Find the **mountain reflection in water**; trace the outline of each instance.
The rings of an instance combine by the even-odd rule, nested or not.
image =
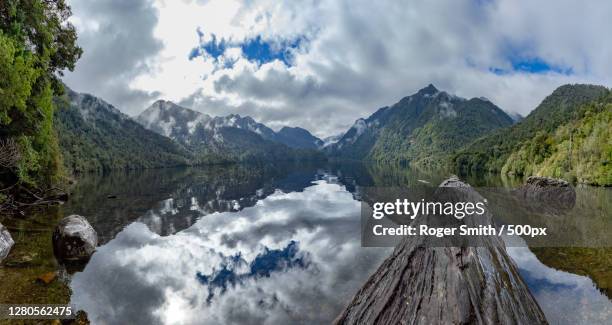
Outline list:
[[[280,166],[260,167],[235,165],[226,167],[156,170],[134,173],[89,177],[81,181],[65,211],[86,215],[97,230],[103,243],[83,271],[73,275],[71,303],[87,312],[93,323],[157,324],[161,323],[234,324],[318,324],[331,322],[371,274],[390,253],[391,248],[362,248],[360,241],[360,186],[411,186],[423,179],[435,185],[448,175],[442,173],[431,175],[412,170],[374,169],[356,165],[324,166]],[[611,301],[597,289],[589,278],[555,270],[541,263],[528,248],[517,247],[509,250],[538,301],[552,323],[597,323],[610,319]],[[117,195],[117,199],[107,199],[107,195]]]
[[[153,233],[144,223],[136,222],[129,225],[107,244],[99,248],[83,272],[75,275],[71,285],[73,292],[72,300],[78,308],[86,310],[92,320],[114,320],[130,323],[167,323],[172,321],[215,324],[236,323],[244,324],[313,323],[329,322],[347,302],[355,291],[386,256],[389,249],[365,249],[360,247],[360,204],[338,184],[331,184],[321,180],[299,192],[284,193],[280,190],[257,202],[255,206],[238,211],[213,213],[202,217],[190,227],[170,236],[163,237]]]

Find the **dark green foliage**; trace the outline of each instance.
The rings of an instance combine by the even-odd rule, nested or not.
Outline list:
[[[553,132],[556,128],[574,118],[579,106],[598,99],[607,93],[607,89],[601,86],[585,85],[565,85],[558,88],[550,95],[533,111],[524,119],[511,127],[497,130],[486,136],[475,141],[456,155],[453,159],[453,165],[459,172],[464,173],[476,171],[485,171],[500,172],[512,152],[519,149],[525,140],[530,140],[537,136],[540,131],[546,134]],[[547,149],[541,134],[538,139],[540,143],[529,150],[545,153]]]
[[[415,94],[404,98],[394,105],[380,109],[367,119],[355,124],[332,150],[332,155],[347,159],[363,159],[380,163],[396,163],[424,167],[438,167],[445,166],[454,152],[475,139],[498,128],[512,125],[512,119],[503,111],[487,100],[474,98],[469,100],[453,96],[437,90],[432,84]]]
[[[508,115],[488,101],[477,99],[453,102],[452,111],[441,108],[437,102],[427,103],[421,112],[410,106],[398,108],[399,114],[383,130],[370,155],[373,160],[380,162],[405,162],[421,166],[441,166],[445,165],[450,155],[473,140],[498,128],[511,125],[512,121]]]
[[[152,168],[186,165],[191,163],[191,153],[170,139],[148,130],[107,104],[92,96],[77,94],[69,90],[67,94],[55,101],[58,108],[55,114],[55,122],[65,167],[75,173],[90,171],[105,171],[113,169],[129,169]]]
[[[568,122],[560,124],[557,128],[551,131],[538,131],[535,137],[523,141],[519,147],[512,152],[502,168],[502,174],[531,175],[538,175],[555,177],[595,185],[612,185],[612,121],[612,94],[608,95],[584,105],[574,111],[573,116]]]
[[[72,70],[83,51],[76,44],[77,37],[75,28],[68,20],[72,13],[70,8],[64,0],[3,0],[0,4],[0,30],[20,44],[24,45],[24,50],[36,56],[36,66],[43,69],[45,73],[42,77],[53,81],[54,90],[61,91],[61,84],[55,74],[61,75],[64,69]]]
[[[67,20],[71,13],[69,8],[63,0],[5,0],[0,2],[0,73],[3,77],[0,81],[0,137],[14,141],[19,144],[20,159],[16,166],[3,167],[0,171],[0,183],[6,183],[15,181],[33,186],[47,186],[58,180],[61,169],[60,159],[56,136],[53,127],[53,94],[62,92],[62,87],[57,76],[65,69],[72,70],[82,51],[76,44],[76,34],[74,28]]]

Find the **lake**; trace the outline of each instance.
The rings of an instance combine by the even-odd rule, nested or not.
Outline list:
[[[367,166],[356,164],[328,164],[324,165],[301,165],[253,166],[241,165],[150,170],[81,176],[74,188],[70,199],[65,205],[34,213],[26,218],[1,220],[11,231],[17,243],[0,272],[0,303],[70,303],[87,313],[89,320],[96,324],[155,324],[178,323],[219,324],[329,324],[391,251],[389,247],[361,247],[361,189],[374,186],[413,186],[426,182],[437,185],[449,174],[441,172],[426,172],[396,167]],[[509,247],[508,251],[551,324],[609,324],[612,319],[612,249],[604,247],[581,248],[565,247]],[[56,263],[52,253],[50,235],[58,219],[73,213],[85,216],[99,234],[100,246],[87,265],[80,269],[65,271]],[[577,206],[597,206],[598,216],[581,231],[609,226],[611,217],[612,189],[579,187]],[[520,180],[481,176],[467,179],[472,185],[506,187],[516,186]],[[42,273],[59,271],[57,279],[48,284],[36,280]]]

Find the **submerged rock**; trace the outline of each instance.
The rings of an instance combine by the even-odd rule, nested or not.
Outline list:
[[[450,245],[441,245],[429,236],[407,236],[396,247],[394,251],[371,276],[336,320],[335,324],[523,324],[547,324],[545,316],[520,275],[515,264],[507,253],[504,242],[497,236],[484,236],[468,245],[449,241]],[[477,202],[485,199],[467,184],[454,177],[443,182],[436,192],[440,202]],[[491,213],[487,209],[484,215],[477,218],[473,215],[459,220],[450,220],[455,225],[463,224],[469,227],[480,225],[494,225]],[[439,216],[424,216],[413,221],[415,226],[440,223]]]
[[[36,280],[42,283],[46,284],[50,284],[57,277],[57,273],[55,272],[47,272],[37,277]]]
[[[11,236],[7,229],[1,224],[0,225],[0,263],[7,257],[11,249],[14,244],[14,241]]]
[[[77,215],[71,215],[61,220],[55,229],[52,237],[54,254],[61,261],[85,261],[89,259],[94,252],[98,242],[97,233],[84,217]]]
[[[522,198],[526,200],[528,204],[534,205],[539,210],[544,210],[554,212],[556,213],[573,208],[576,202],[576,193],[571,184],[564,180],[537,176],[529,176],[524,185],[517,190],[517,194]]]

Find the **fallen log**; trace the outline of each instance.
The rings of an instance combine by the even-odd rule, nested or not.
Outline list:
[[[335,324],[547,324],[545,316],[519,274],[516,266],[507,253],[502,239],[494,236],[479,238],[477,244],[456,247],[436,246],[428,236],[405,237],[391,255],[382,264],[357,293],[345,309],[335,320]],[[441,183],[440,188],[449,187],[458,189],[446,194],[445,200],[468,201],[483,201],[482,196],[466,184],[455,178],[451,178]],[[487,212],[478,218],[469,217],[451,221],[472,226],[479,224],[493,224],[491,213]],[[417,218],[416,222],[427,222],[426,217],[422,220]]]
[[[25,186],[21,186],[20,184],[15,184],[7,188],[0,190],[0,194],[4,195],[4,199],[0,206],[0,215],[18,215],[25,216],[28,209],[41,208],[52,205],[60,205],[66,202],[69,198],[69,194],[55,187],[44,190],[38,189],[29,189]]]

